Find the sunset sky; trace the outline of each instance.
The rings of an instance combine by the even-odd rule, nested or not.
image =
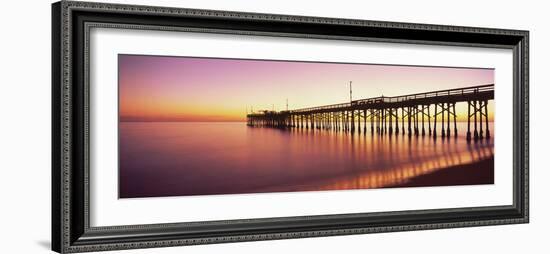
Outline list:
[[[252,60],[153,56],[127,55],[119,55],[119,104],[121,121],[246,121],[246,112],[252,108],[256,111],[266,109],[285,110],[287,98],[289,109],[293,109],[339,103],[349,102],[349,81],[353,81],[353,100],[381,96],[393,96],[494,83],[494,69],[480,69],[354,64]],[[466,103],[457,104],[457,112],[463,121],[467,107]],[[493,102],[489,106],[490,120],[493,116]]]

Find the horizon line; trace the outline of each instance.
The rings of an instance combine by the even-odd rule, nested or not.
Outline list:
[[[119,122],[187,122],[204,123],[223,122],[231,123],[232,122],[248,122],[245,120],[225,121],[222,120],[218,121],[197,121],[179,120],[119,120]]]
[[[119,120],[119,124],[121,122],[129,122],[127,123],[135,122],[171,122],[190,123],[244,123],[248,122],[246,120],[242,121],[191,121],[171,120]],[[455,122],[469,122],[466,120],[458,120]],[[488,122],[494,122],[494,118],[493,120],[488,120]],[[370,123],[370,121],[369,120],[365,121]],[[440,122],[438,119],[438,123]],[[431,122],[433,122],[434,121],[429,121]],[[424,121],[427,122],[429,122],[428,121]]]

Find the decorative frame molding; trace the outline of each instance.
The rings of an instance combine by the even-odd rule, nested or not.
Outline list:
[[[281,239],[416,230],[524,223],[529,222],[529,74],[529,31],[405,23],[267,14],[97,3],[62,1],[52,4],[52,250],[62,253],[67,253],[231,242]],[[250,35],[351,40],[513,49],[514,58],[514,137],[514,201],[512,206],[478,207],[332,215],[160,224],[105,227],[89,227],[88,113],[89,65],[89,30],[94,27],[242,34]]]

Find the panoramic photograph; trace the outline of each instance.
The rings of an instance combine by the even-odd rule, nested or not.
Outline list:
[[[481,68],[293,61],[119,54],[118,60],[119,120],[118,126],[119,180],[119,198],[132,198],[315,191],[338,191],[383,188],[434,187],[494,184],[494,68]]]

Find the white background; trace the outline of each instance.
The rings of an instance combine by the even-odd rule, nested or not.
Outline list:
[[[467,47],[455,47],[302,39],[294,38],[258,37],[248,36],[135,30],[93,29],[90,37],[91,85],[90,170],[91,226],[104,226],[254,218],[389,211],[441,208],[511,205],[513,188],[512,153],[512,125],[512,115],[507,113],[513,110],[513,81],[512,49],[483,49]],[[495,104],[496,110],[494,135],[495,139],[495,182],[490,185],[434,187],[430,188],[405,188],[312,192],[297,192],[232,195],[219,195],[153,198],[118,199],[118,137],[118,77],[117,66],[119,53],[136,54],[268,59],[300,60],[334,62],[402,64],[436,66],[484,67],[495,68]]]
[[[126,251],[126,253],[254,253],[290,253],[303,252],[330,253],[348,251],[375,252],[444,253],[512,252],[545,253],[549,250],[542,240],[547,240],[547,228],[550,224],[550,204],[546,195],[550,193],[547,149],[546,144],[550,139],[547,126],[550,122],[545,114],[545,92],[550,93],[548,76],[550,35],[545,24],[548,20],[544,1],[455,1],[451,2],[435,1],[325,1],[284,0],[255,2],[243,0],[223,1],[204,0],[190,1],[144,1],[118,1],[116,2],[138,3],[229,10],[397,21],[524,29],[531,30],[531,224],[362,235],[260,242],[254,242]],[[50,234],[50,18],[50,1],[12,1],[4,3],[1,19],[2,42],[1,46],[0,105],[2,120],[0,135],[1,162],[0,192],[2,196],[2,207],[0,219],[0,233],[3,240],[0,246],[0,253],[48,253]]]

